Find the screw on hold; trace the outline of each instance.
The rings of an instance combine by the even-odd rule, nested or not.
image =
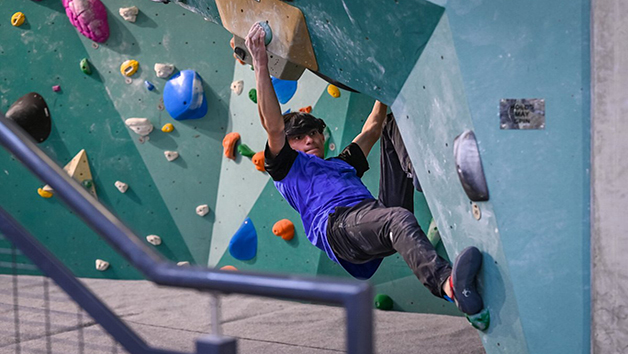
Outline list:
[[[98,43],[94,42],[92,44],[92,48],[96,49],[100,48],[99,47]]]
[[[131,84],[133,80],[130,78],[126,78],[125,81],[126,84]]]
[[[163,111],[164,109],[164,105],[163,101],[160,101],[157,106],[158,110]]]
[[[479,207],[476,203],[472,203],[472,211],[473,215],[476,220],[480,220],[481,218],[481,211]]]

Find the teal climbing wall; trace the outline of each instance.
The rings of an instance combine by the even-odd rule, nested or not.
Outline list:
[[[336,152],[356,135],[375,97],[392,106],[426,194],[417,194],[417,217],[425,230],[433,213],[451,259],[465,246],[475,245],[485,253],[480,285],[493,322],[490,329],[480,335],[488,353],[588,353],[590,340],[589,221],[589,106],[589,0],[523,1],[500,2],[452,0],[378,1],[293,1],[289,3],[303,10],[321,73],[363,93],[343,92],[337,100],[325,94],[326,83],[310,72],[303,74],[295,97],[281,108],[294,110],[309,105],[329,124]],[[165,244],[157,248],[169,259],[213,266],[233,265],[247,270],[347,276],[306,241],[297,215],[282,201],[266,174],[256,171],[248,158],[238,156],[235,161],[222,158],[221,141],[226,132],[239,131],[245,144],[257,151],[263,149],[264,137],[254,104],[245,95],[254,85],[254,73],[247,67],[235,64],[227,43],[231,35],[224,30],[214,0],[186,0],[166,5],[145,1],[136,3],[141,13],[136,24],[124,22],[117,14],[117,7],[130,5],[121,1],[106,1],[113,37],[97,49],[70,26],[58,1],[7,3],[0,8],[0,61],[0,109],[5,110],[16,99],[28,91],[39,91],[51,106],[54,134],[41,147],[63,165],[80,149],[87,149],[100,200],[141,235],[160,234]],[[134,278],[140,276],[54,199],[42,200],[34,191],[42,185],[4,152],[0,152],[1,205],[9,210],[80,275],[93,277]],[[166,113],[156,109],[164,81],[155,77],[151,66],[157,62],[174,63],[178,69],[196,69],[203,78],[211,109],[205,118],[193,122],[173,122]],[[399,258],[392,255],[371,280],[377,291],[392,295],[397,310],[456,314],[454,307],[428,295]],[[479,221],[472,217],[471,204],[460,185],[454,164],[453,139],[465,129],[475,130],[491,197],[489,201],[478,203],[482,216]],[[499,129],[499,101],[505,98],[545,98],[546,128],[526,131]],[[226,250],[231,236],[248,215],[254,221],[259,237],[258,255],[250,261],[235,261]],[[168,136],[157,129],[143,145],[123,124],[124,118],[148,117],[158,129],[166,121],[175,123],[176,131]],[[289,218],[297,225],[296,238],[288,243],[269,232],[275,220]],[[117,68],[126,59],[138,59],[142,68],[131,84],[125,84]],[[368,156],[372,170],[363,178],[370,190],[377,191],[377,153]],[[98,72],[89,78],[77,69],[81,58],[88,57]],[[7,22],[14,11],[24,11],[28,24],[17,29]],[[109,259],[113,269],[100,273],[92,267],[95,258]],[[244,80],[244,94],[237,96],[228,89],[233,80]],[[178,150],[182,158],[170,164],[163,158],[163,150]],[[131,194],[119,194],[112,184],[117,180],[128,182]],[[203,218],[193,213],[198,204],[208,204],[212,212]],[[147,92],[141,84],[147,78],[157,85],[157,92]],[[52,93],[51,85],[61,84],[61,93]]]

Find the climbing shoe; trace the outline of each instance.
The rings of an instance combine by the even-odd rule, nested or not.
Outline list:
[[[450,284],[454,293],[454,300],[459,310],[468,315],[474,315],[479,313],[484,307],[482,298],[478,292],[476,286],[476,278],[482,264],[482,253],[475,247],[468,247],[459,254],[454,263],[450,280]]]

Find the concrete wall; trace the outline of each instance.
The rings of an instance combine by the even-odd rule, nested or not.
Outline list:
[[[624,353],[628,345],[628,260],[626,256],[628,252],[628,220],[625,216],[628,205],[628,198],[625,186],[628,160],[623,157],[628,148],[628,126],[625,122],[628,112],[628,45],[626,41],[628,33],[628,24],[625,20],[625,15],[628,11],[628,3],[624,0],[594,1],[592,20],[592,70],[593,119],[592,125],[592,273],[592,353]]]

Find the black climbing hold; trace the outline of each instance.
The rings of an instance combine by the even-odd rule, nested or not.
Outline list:
[[[246,54],[245,50],[239,47],[235,47],[234,50],[235,55],[241,60],[245,60],[246,56]]]
[[[457,171],[463,188],[470,200],[475,201],[489,201],[489,193],[480,155],[475,135],[472,130],[467,130],[455,138],[454,143],[454,154]]]
[[[6,117],[12,120],[32,137],[38,144],[44,141],[49,137],[51,130],[51,116],[47,105],[42,96],[36,93],[32,92],[21,97],[10,107],[6,113]]]

